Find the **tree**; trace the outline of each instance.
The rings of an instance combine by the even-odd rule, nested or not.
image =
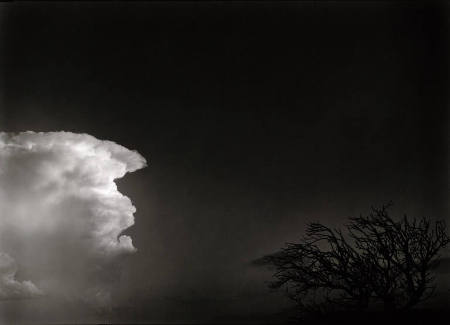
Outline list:
[[[367,278],[368,284],[374,296],[383,302],[386,309],[409,308],[431,297],[435,288],[432,271],[439,263],[439,251],[450,243],[450,239],[446,232],[446,226],[444,221],[437,221],[433,222],[425,217],[409,219],[406,215],[397,222],[386,212],[389,206],[385,206],[380,209],[373,208],[369,216],[353,218],[348,226],[349,233],[365,263],[371,267]]]
[[[333,307],[342,308],[354,308],[360,310],[367,308],[369,304],[381,302],[386,310],[409,308],[432,296],[435,287],[432,269],[439,263],[439,251],[449,244],[450,240],[445,230],[445,221],[433,222],[426,218],[409,218],[405,216],[399,220],[394,220],[388,213],[389,204],[380,208],[372,208],[368,216],[350,218],[349,223],[344,226],[345,231],[331,228],[320,223],[310,223],[307,227],[305,236],[297,243],[287,243],[280,251],[259,259],[257,263],[275,267],[274,281],[269,285],[273,288],[285,288],[288,296],[296,302],[301,309],[307,311]]]

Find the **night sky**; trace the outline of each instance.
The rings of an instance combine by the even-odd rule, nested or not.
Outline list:
[[[271,273],[252,266],[251,261],[301,236],[306,222],[317,220],[340,226],[348,217],[367,212],[371,206],[394,201],[393,213],[448,218],[448,91],[448,6],[440,3],[376,2],[267,2],[49,3],[0,3],[1,50],[0,131],[72,131],[114,141],[145,156],[149,166],[118,181],[120,191],[130,197],[137,209],[135,225],[127,230],[139,252],[128,257],[117,285],[111,310],[102,311],[104,319],[140,321],[238,321],[261,319],[289,305],[286,300],[265,288]],[[42,302],[28,302],[30,310],[46,312]],[[77,313],[80,307],[64,306],[61,311]]]

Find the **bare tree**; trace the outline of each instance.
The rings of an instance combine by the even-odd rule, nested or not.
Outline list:
[[[449,243],[449,238],[445,231],[445,223],[441,221],[432,222],[427,218],[411,219],[405,216],[397,222],[387,214],[388,205],[378,209],[373,207],[369,216],[352,218],[344,228],[346,232],[328,227],[320,223],[312,223],[308,225],[305,236],[297,243],[288,243],[280,251],[259,259],[256,263],[275,266],[274,281],[269,285],[273,288],[285,288],[289,297],[295,301],[302,310],[315,310],[332,306],[347,308],[366,309],[371,302],[382,302],[385,309],[409,308],[430,297],[434,290],[434,278],[431,271],[439,260],[439,251]]]
[[[446,232],[445,221],[432,221],[426,218],[415,218],[409,219],[406,215],[396,222],[387,212],[389,205],[379,209],[373,208],[371,213],[366,217],[352,218],[347,228],[355,245],[366,264],[370,266],[371,272],[368,273],[367,281],[373,295],[384,303],[386,309],[409,308],[431,297],[435,290],[434,279],[432,272],[439,262],[439,251],[449,244],[450,240]]]

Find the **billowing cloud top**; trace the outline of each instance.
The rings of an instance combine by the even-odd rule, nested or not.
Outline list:
[[[54,132],[38,133],[29,131],[17,134],[0,133],[0,253],[0,265],[14,265],[16,260],[21,270],[38,280],[38,284],[45,288],[63,288],[67,271],[76,274],[70,280],[74,285],[78,285],[108,261],[122,253],[133,252],[135,249],[129,236],[121,235],[124,230],[133,225],[135,208],[129,198],[119,192],[114,180],[145,166],[147,162],[140,154],[110,141],[103,141],[86,134],[76,134],[68,132]],[[0,268],[0,292],[8,292],[5,278],[11,279],[12,268]],[[16,282],[23,287],[29,287],[27,296],[41,292],[30,282]]]

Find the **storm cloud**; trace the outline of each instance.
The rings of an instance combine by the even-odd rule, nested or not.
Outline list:
[[[28,281],[24,281],[20,282],[15,279],[15,276],[17,272],[17,267],[15,262],[13,258],[6,254],[0,252],[0,299],[23,298],[29,298],[38,296],[42,295],[42,291],[37,288],[32,282]]]
[[[132,253],[136,250],[130,237],[121,233],[134,224],[135,208],[130,199],[119,192],[114,180],[146,166],[146,160],[138,153],[110,141],[101,141],[90,135],[65,132],[52,132],[38,133],[30,131],[16,134],[0,133],[0,299],[25,298],[47,295],[76,296],[95,303],[105,303],[109,300],[108,286],[112,284],[103,273],[110,272],[122,255]]]

